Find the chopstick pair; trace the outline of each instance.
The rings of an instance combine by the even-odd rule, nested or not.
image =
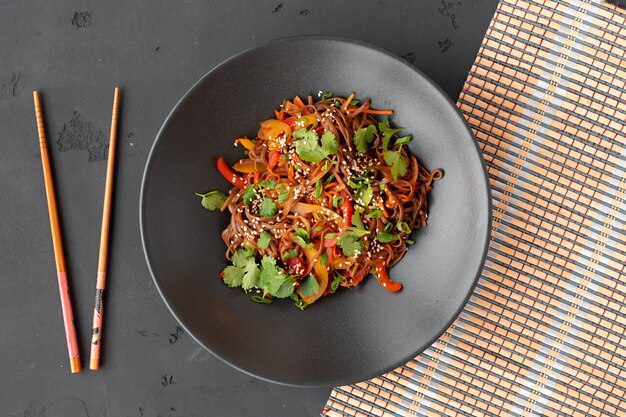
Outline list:
[[[81,365],[67,276],[67,272],[61,235],[52,174],[49,157],[41,103],[38,91],[33,91],[34,105],[39,138],[43,173],[53,245],[66,339],[69,356],[71,373],[81,372]],[[119,115],[119,100],[120,90],[116,86],[114,94],[105,187],[99,256],[96,287],[96,292],[92,331],[90,359],[90,369],[95,370],[99,369],[102,328],[102,296],[105,288],[111,208],[117,131]]]

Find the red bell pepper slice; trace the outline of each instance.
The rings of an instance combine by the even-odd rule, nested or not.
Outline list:
[[[402,288],[402,284],[393,281],[389,278],[385,262],[380,262],[375,265],[375,267],[377,278],[380,284],[386,289],[392,292],[399,292]]]
[[[284,119],[284,122],[287,124],[293,129],[298,118],[299,117],[291,116]]]
[[[331,248],[336,245],[337,241],[337,239],[336,237],[331,239],[326,238],[324,239],[323,246],[326,248]]]
[[[343,231],[348,230],[346,229],[352,225],[352,218],[354,211],[353,203],[351,198],[349,194],[344,190],[342,193],[344,200],[341,206],[343,221],[344,219],[344,224]]]
[[[268,165],[269,169],[273,169],[276,165],[278,163],[279,157],[279,152],[277,151],[271,151],[269,152],[269,156]]]
[[[244,178],[235,173],[230,166],[228,166],[223,158],[219,157],[217,160],[217,168],[221,175],[228,181],[236,187],[240,189],[245,188],[245,182]]]

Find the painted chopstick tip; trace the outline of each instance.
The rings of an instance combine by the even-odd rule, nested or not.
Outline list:
[[[70,361],[70,367],[71,373],[79,373],[81,370],[81,366],[80,359],[78,358],[71,358]]]
[[[99,359],[90,359],[90,370],[98,370],[100,366],[100,362]]]

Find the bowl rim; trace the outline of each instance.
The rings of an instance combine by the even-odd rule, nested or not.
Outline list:
[[[491,239],[492,217],[493,204],[488,171],[478,141],[465,118],[454,102],[441,87],[420,70],[400,57],[379,46],[362,41],[345,37],[317,35],[300,35],[275,39],[243,50],[231,56],[212,68],[190,86],[173,107],[161,125],[149,152],[142,177],[139,200],[139,223],[142,247],[146,263],[152,279],[159,294],[170,312],[186,332],[201,346],[221,361],[246,374],[259,379],[285,386],[304,388],[329,387],[352,384],[370,379],[390,371],[408,362],[428,349],[453,324],[464,309],[474,292],[483,271]],[[147,179],[153,163],[153,155],[167,124],[192,92],[209,77],[232,61],[261,49],[281,44],[303,41],[322,41],[349,44],[369,49],[389,57],[420,76],[452,107],[464,126],[475,147],[482,170],[487,203],[486,217],[482,255],[469,290],[456,312],[451,317],[425,346],[414,353],[397,361],[390,367],[377,368],[367,373],[365,379],[353,380],[325,380],[297,383],[278,380],[252,372],[223,357],[201,341],[190,331],[183,320],[178,316],[166,297],[152,268],[151,258],[147,248],[147,240],[145,228],[145,196],[147,192]]]

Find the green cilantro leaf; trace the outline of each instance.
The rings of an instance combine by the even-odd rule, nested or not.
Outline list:
[[[295,276],[287,276],[276,292],[275,294],[271,294],[277,298],[285,298],[290,296],[294,291]]]
[[[266,249],[269,245],[271,241],[272,236],[269,232],[265,231],[263,231],[259,236],[259,237],[257,241],[257,246],[261,249]]]
[[[380,183],[379,186],[380,190],[382,191],[386,190],[386,184],[384,183]]]
[[[242,249],[237,250],[241,252],[243,256],[248,257],[248,258],[253,256],[254,254],[254,249],[251,248],[245,249],[242,248]]]
[[[328,91],[327,92],[323,92],[320,98],[322,100],[320,101],[325,101],[331,98],[333,94],[332,92]]]
[[[336,237],[336,233],[329,233],[324,236],[325,239],[334,239]]]
[[[307,248],[312,247],[312,244],[307,242],[304,238],[298,235],[294,235],[292,238],[294,242],[303,248]]]
[[[308,232],[306,229],[302,228],[296,228],[294,231],[294,233],[298,236],[302,237],[304,240],[308,241],[310,237]]]
[[[302,149],[296,144],[296,150],[298,154],[303,161],[310,162],[320,163],[326,156],[321,150],[321,148],[315,148],[310,150],[306,150]],[[299,143],[300,141],[295,142]]]
[[[248,262],[248,258],[253,257],[254,249],[238,249],[232,256],[231,260],[234,266],[240,268],[244,268]]]
[[[382,210],[378,209],[374,209],[374,210],[365,216],[368,218],[382,218],[383,214]]]
[[[341,107],[341,102],[339,100],[335,100],[332,105],[338,108]]]
[[[265,255],[267,256],[263,256],[261,261],[261,265],[264,270],[268,270],[272,269],[272,270],[276,275],[278,272],[278,268],[276,265],[276,259],[270,256]],[[274,271],[272,268],[275,268],[275,273]]]
[[[360,104],[360,100],[358,99],[353,99],[352,101],[351,99],[350,106],[356,106]]]
[[[263,181],[256,183],[256,185],[263,188],[274,189],[276,186],[276,181],[274,180],[266,180],[264,181]]]
[[[218,190],[214,190],[204,194],[194,193],[198,196],[202,198],[201,203],[204,208],[208,210],[213,211],[222,207],[227,198],[225,194]]]
[[[355,234],[359,237],[366,236],[364,235],[369,235],[370,233],[368,230],[361,228],[350,226],[352,227],[348,227],[347,230]]]
[[[320,162],[325,156],[321,150],[318,141],[318,134],[313,130],[308,130],[304,128],[292,132],[293,138],[298,139],[295,143],[297,153],[304,161],[311,162]]]
[[[333,132],[327,131],[322,134],[321,140],[321,146],[323,151],[328,155],[335,154],[338,150],[338,143]]]
[[[321,265],[325,265],[327,261],[328,257],[327,253],[324,253],[320,256],[319,261]]]
[[[282,259],[284,261],[285,261],[290,258],[294,257],[298,255],[298,250],[295,248],[294,248],[283,254]]]
[[[305,296],[311,296],[316,293],[319,289],[319,285],[317,281],[313,275],[309,275],[300,285],[300,292]]]
[[[385,232],[379,232],[377,236],[377,239],[379,242],[386,243],[390,242],[398,238],[398,235]]]
[[[315,187],[315,198],[318,199],[321,197],[323,189],[322,180],[320,179],[316,182]]]
[[[274,297],[288,276],[276,266],[276,260],[270,256],[263,256],[261,263],[261,268],[259,278],[259,286],[263,289],[265,294],[270,294]]]
[[[386,118],[378,124],[379,131],[383,134],[382,145],[383,149],[387,151],[389,142],[393,135],[404,129],[402,128],[392,129],[388,123],[388,121]]]
[[[336,208],[340,207],[344,202],[344,198],[339,196],[335,196],[337,195],[333,196],[332,203],[333,207]]]
[[[334,278],[330,286],[330,293],[334,293],[338,288],[343,278],[344,278],[343,275],[339,274]]]
[[[394,144],[397,145],[406,145],[411,142],[412,138],[411,134],[406,136],[404,136],[397,139],[396,140]]]
[[[391,171],[393,179],[396,180],[400,177],[406,175],[408,167],[408,163],[406,159],[402,155],[400,151],[395,151],[385,150],[383,155],[386,162],[388,166],[391,166]]]
[[[278,194],[278,196],[277,201],[282,204],[283,203],[287,200],[290,194],[289,190],[286,190]]]
[[[275,186],[275,189],[280,192],[284,191],[287,187],[286,184],[282,183],[280,183]]]
[[[326,157],[337,152],[338,148],[338,143],[333,133],[331,132],[326,132],[322,135],[321,142],[321,147],[319,143],[319,138],[317,134],[314,130],[308,130],[304,128],[291,133],[295,139],[299,139],[295,141],[296,151],[303,161],[319,163]]]
[[[275,202],[270,198],[266,197],[262,200],[259,213],[261,217],[271,217],[275,215],[276,214],[277,206]]]
[[[344,233],[339,239],[337,243],[342,250],[345,256],[357,256],[361,254],[364,249],[364,244],[360,241],[358,236],[354,233]]]
[[[361,128],[356,131],[353,137],[353,141],[358,151],[362,153],[367,153],[369,144],[374,140],[377,131],[375,125],[370,125],[365,128]]]
[[[351,223],[357,228],[361,229],[365,229],[365,227],[361,218],[360,213],[358,210],[355,210],[351,218]]]
[[[255,187],[254,185],[251,185],[247,186],[244,193],[242,197],[242,199],[245,205],[250,205],[252,201],[255,198],[256,194]]]
[[[226,267],[223,271],[224,276],[223,280],[228,286],[232,288],[241,286],[244,273],[242,269],[232,265]]]
[[[247,291],[258,285],[260,270],[254,258],[252,257],[248,259],[246,266],[243,269],[242,288]]]
[[[415,244],[415,241],[411,239],[406,239],[405,242],[406,244],[411,245]]]

